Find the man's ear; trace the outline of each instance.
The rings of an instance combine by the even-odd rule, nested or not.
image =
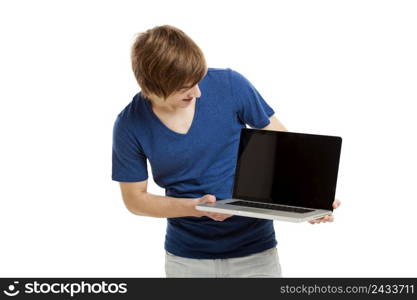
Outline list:
[[[143,97],[149,99],[149,95],[147,93],[142,90],[141,93]]]
[[[147,100],[152,101],[151,98],[152,98],[152,94],[149,93],[149,94],[143,91],[141,91],[142,96],[147,99]]]

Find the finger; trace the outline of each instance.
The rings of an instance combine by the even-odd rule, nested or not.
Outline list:
[[[230,217],[232,215],[224,214],[218,214],[217,218],[223,221],[224,220]]]
[[[216,202],[216,198],[212,195],[205,195],[203,198],[206,204],[207,203],[214,203]]]
[[[332,206],[333,206],[334,209],[338,208],[341,204],[341,201],[337,199],[335,199]]]
[[[215,213],[207,213],[206,216],[216,221],[217,221],[217,217]]]
[[[221,220],[222,216],[221,218],[221,214],[217,213],[210,213],[209,216],[211,218],[216,221],[217,221]]]
[[[231,216],[233,215],[228,214],[218,213],[214,213],[214,216],[217,218],[226,218]]]
[[[216,221],[223,221],[232,215],[218,213],[214,213],[210,215],[210,219],[211,218]]]
[[[319,218],[320,223],[323,223],[328,221],[329,216],[326,216],[322,217],[320,220]]]
[[[328,222],[332,222],[333,220],[333,216],[331,215],[326,215],[326,216],[316,219],[314,219],[308,222],[311,224],[316,224]]]
[[[214,216],[213,215],[209,213],[205,213],[205,215],[203,215],[209,218],[214,219]]]
[[[223,214],[224,217],[227,218],[231,217],[233,215],[231,214]]]
[[[334,219],[332,215],[328,215],[318,220],[320,221],[319,223],[333,222],[333,218]]]
[[[207,213],[206,216],[212,218],[213,219],[217,218],[217,214],[215,213]]]
[[[211,217],[215,217],[218,216],[218,213],[214,212],[207,212],[207,215]]]
[[[310,220],[309,223],[312,224],[316,224],[320,221],[317,221],[320,219],[312,219],[314,220]]]

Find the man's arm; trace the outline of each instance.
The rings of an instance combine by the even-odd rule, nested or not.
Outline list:
[[[272,115],[269,119],[270,121],[269,125],[263,128],[260,129],[264,130],[283,131],[288,131],[285,127],[275,116],[276,115]]]
[[[147,180],[140,182],[120,182],[120,186],[124,202],[127,209],[132,213],[138,215],[154,217],[163,217],[167,218],[172,217],[177,217],[190,216],[194,215],[192,199],[166,197],[154,195],[147,192]]]
[[[214,203],[217,198],[213,195],[207,194],[200,198],[179,198],[155,195],[147,192],[147,180],[139,182],[120,182],[120,186],[124,202],[127,209],[132,213],[137,215],[162,218],[168,218],[192,216],[197,217],[206,216],[217,221],[222,221],[232,215],[207,212],[197,210],[195,206],[200,203]]]

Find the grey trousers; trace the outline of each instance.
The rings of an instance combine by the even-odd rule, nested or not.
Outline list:
[[[243,277],[270,277],[274,278],[281,277],[281,268],[279,260],[277,248],[275,247],[264,251],[243,257],[224,259],[195,259],[180,257],[167,252],[165,256],[165,267],[166,277],[196,277],[217,278],[234,277],[232,278]]]

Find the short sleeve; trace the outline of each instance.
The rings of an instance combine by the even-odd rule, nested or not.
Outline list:
[[[242,122],[249,125],[254,128],[262,128],[266,126],[270,123],[269,119],[275,112],[266,102],[253,85],[242,75],[234,70],[230,70],[230,75],[232,90],[232,94],[238,106],[237,111],[238,115]]]
[[[113,131],[112,158],[112,180],[123,182],[133,182],[146,180],[148,178],[147,163],[147,159],[139,142],[137,139],[127,126],[128,124],[118,116],[114,124]]]

